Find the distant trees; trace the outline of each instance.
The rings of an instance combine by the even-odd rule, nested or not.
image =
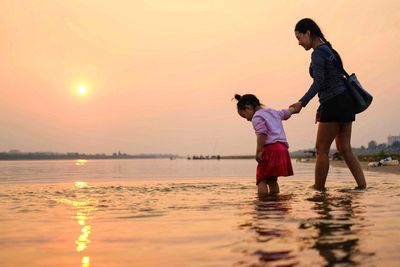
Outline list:
[[[371,140],[368,144],[367,148],[363,145],[359,148],[363,150],[365,149],[374,150],[391,149],[400,150],[400,141],[396,141],[389,145],[385,143],[378,144],[375,140]]]
[[[377,147],[378,146],[376,141],[372,140],[368,143],[368,149],[376,149]]]
[[[392,143],[391,147],[394,148],[400,148],[400,142],[398,141],[396,141]]]
[[[367,150],[365,149],[372,150],[378,150],[387,149],[396,150],[400,150],[400,141],[395,141],[391,144],[384,143],[378,144],[375,140],[371,140],[370,142],[369,140],[367,147],[366,147],[363,145],[360,146],[361,151],[362,150]]]

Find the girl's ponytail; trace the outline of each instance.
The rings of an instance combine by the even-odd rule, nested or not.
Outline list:
[[[241,95],[237,94],[235,94],[234,98],[238,101],[240,101],[242,97]]]

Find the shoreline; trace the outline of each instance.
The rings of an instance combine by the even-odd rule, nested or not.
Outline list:
[[[364,171],[378,172],[383,173],[387,173],[400,175],[400,165],[394,166],[386,166],[370,167],[368,166],[368,162],[364,161],[360,161],[361,166]],[[345,161],[341,160],[333,160],[335,161],[330,160],[330,166],[342,168],[347,168]],[[315,164],[315,160],[306,162],[304,163],[310,163]]]

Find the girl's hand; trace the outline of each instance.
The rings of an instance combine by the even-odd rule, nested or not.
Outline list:
[[[256,154],[256,161],[260,163],[263,159],[262,157],[263,151],[257,151]]]
[[[294,112],[291,114],[298,113],[299,113],[303,107],[303,106],[302,102],[299,101],[295,103],[291,105],[290,104],[290,108],[294,108]]]

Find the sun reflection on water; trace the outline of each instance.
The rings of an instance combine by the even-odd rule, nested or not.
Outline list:
[[[80,165],[84,165],[89,161],[84,159],[83,159],[79,159],[75,161],[75,165],[80,166]]]
[[[80,188],[84,188],[88,186],[87,182],[81,181],[78,181],[74,182],[75,187]]]
[[[77,253],[83,253],[87,249],[90,242],[91,226],[88,222],[94,217],[90,214],[95,210],[95,201],[90,199],[85,195],[84,191],[78,191],[73,199],[64,198],[59,201],[72,206],[76,209],[76,215],[72,218],[77,220],[78,224],[82,227],[79,235],[75,242]],[[87,182],[79,181],[74,182],[74,187],[79,190],[81,189],[85,189],[89,187]],[[83,256],[81,261],[82,267],[90,267],[90,257],[86,255]]]
[[[86,256],[85,255],[82,259],[82,267],[89,267],[90,265],[90,257]]]
[[[88,245],[90,242],[89,238],[90,232],[91,227],[88,225],[84,225],[82,229],[81,228],[81,233],[75,243],[77,244],[76,249],[79,253],[80,252],[84,250],[88,247]]]

